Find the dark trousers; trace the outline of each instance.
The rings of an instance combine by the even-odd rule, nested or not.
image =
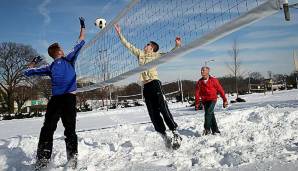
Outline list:
[[[219,132],[217,124],[214,113],[214,109],[216,102],[217,101],[205,101],[207,102],[203,102],[203,104],[205,112],[205,119],[204,126],[205,130],[210,131],[211,128],[212,132],[213,133]]]
[[[156,131],[160,133],[165,134],[166,128],[164,122],[166,123],[169,129],[173,131],[177,128],[177,124],[176,124],[165,100],[164,97],[162,90],[161,83],[159,80],[154,80],[150,82],[145,84],[144,87],[143,92],[146,104],[150,118],[153,124]],[[163,119],[161,116],[162,113]]]
[[[53,143],[53,136],[55,131],[57,127],[57,124],[60,118],[61,118],[63,125],[65,129],[64,134],[66,138],[65,139],[67,155],[68,160],[74,157],[78,152],[78,143],[77,136],[75,131],[76,127],[76,95],[72,94],[63,94],[65,95],[52,96],[48,103],[44,121],[43,126],[41,129],[38,146],[37,153],[37,159],[39,160],[43,159],[47,160],[51,158]]]

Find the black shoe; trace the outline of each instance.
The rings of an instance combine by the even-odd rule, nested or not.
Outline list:
[[[69,158],[67,164],[66,165],[68,168],[75,169],[77,168],[78,160],[78,155],[77,154],[73,156],[74,157]]]
[[[38,171],[44,168],[46,168],[49,162],[49,159],[37,159],[36,163],[35,164],[35,171]]]
[[[207,135],[211,134],[211,131],[210,130],[206,130],[206,128],[203,132],[203,135]]]
[[[220,136],[221,132],[218,130],[214,131],[212,131],[212,134],[215,135],[219,134]]]

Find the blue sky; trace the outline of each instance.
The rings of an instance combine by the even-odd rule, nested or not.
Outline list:
[[[208,64],[212,69],[212,74],[219,77],[229,74],[226,64],[231,60],[228,53],[232,46],[233,40],[237,39],[240,50],[240,59],[242,62],[243,71],[256,71],[261,72],[265,77],[268,70],[270,70],[274,73],[291,73],[294,69],[292,54],[295,48],[298,54],[298,10],[292,10],[292,21],[286,22],[283,18],[283,13],[281,12],[243,29],[211,44],[203,47],[199,50],[166,64],[159,66],[159,70],[160,78],[165,81],[175,80],[180,76],[185,79],[190,79],[195,80],[199,78],[199,68],[208,60],[216,60]],[[0,3],[0,19],[1,23],[0,32],[0,42],[10,41],[32,45],[39,53],[47,56],[47,48],[50,43],[55,42],[60,42],[66,51],[71,49],[77,38],[79,29],[78,17],[83,15],[86,19],[86,24],[88,29],[87,36],[87,40],[91,39],[98,31],[93,25],[94,21],[97,17],[104,17],[107,21],[111,21],[129,2],[129,0],[36,0],[2,0]],[[127,81],[136,81],[137,76],[133,76]],[[47,58],[48,62],[52,62],[50,58]]]

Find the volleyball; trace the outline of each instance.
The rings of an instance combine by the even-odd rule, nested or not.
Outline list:
[[[96,27],[100,28],[98,29],[103,29],[106,25],[106,20],[102,18],[98,18],[94,21],[96,22],[94,23]]]

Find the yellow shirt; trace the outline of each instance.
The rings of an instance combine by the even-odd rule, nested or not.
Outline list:
[[[157,58],[161,57],[161,56],[166,53],[154,52],[150,53],[146,53],[142,50],[137,48],[126,40],[124,36],[120,33],[119,36],[121,41],[123,45],[131,51],[133,55],[135,55],[138,59],[139,65],[144,65],[152,61]],[[150,69],[141,73],[140,76],[140,80],[144,82],[146,82],[150,80],[157,80],[158,78],[157,67],[154,67]],[[173,50],[177,48],[176,46]]]

